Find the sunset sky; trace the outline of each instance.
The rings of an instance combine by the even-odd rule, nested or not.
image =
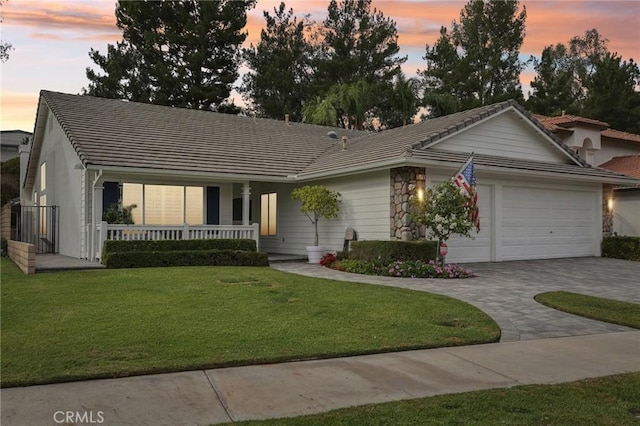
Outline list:
[[[42,89],[78,94],[87,84],[84,68],[94,66],[87,53],[92,48],[105,52],[107,44],[121,40],[121,33],[115,25],[115,0],[73,0],[61,1],[7,0],[0,8],[3,20],[0,28],[2,41],[13,43],[14,48],[8,62],[1,64],[0,129],[33,131],[38,93]],[[545,46],[559,42],[566,43],[571,37],[584,34],[587,29],[595,28],[609,40],[609,49],[627,59],[640,59],[640,1],[530,1],[521,1],[527,8],[526,34],[521,53],[523,60],[532,55],[539,56]],[[408,59],[403,68],[408,77],[416,76],[416,70],[424,67],[425,44],[432,44],[437,40],[439,28],[443,25],[449,27],[454,19],[458,21],[460,10],[468,1],[427,1],[423,0],[379,1],[373,0],[372,5],[397,22],[401,55],[407,55]],[[263,21],[262,10],[273,10],[279,1],[259,0],[256,8],[249,12],[246,44],[258,42]],[[319,21],[324,19],[329,0],[315,1],[290,0],[285,3],[299,15],[306,14]],[[527,69],[521,76],[525,96],[534,74],[532,69]],[[236,103],[241,103],[236,93]]]

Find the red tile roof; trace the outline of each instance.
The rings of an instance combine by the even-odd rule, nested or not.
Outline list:
[[[636,142],[640,143],[640,135],[636,134],[629,133],[613,129],[608,129],[601,132],[602,136],[604,137],[622,140]]]
[[[603,137],[620,140],[640,143],[640,135],[630,133],[608,128],[608,124],[604,122],[592,119],[571,115],[565,115],[554,117],[550,117],[533,113],[532,116],[538,120],[547,130],[553,132],[574,131],[564,126],[571,124],[583,124],[601,127],[603,127],[601,134]]]
[[[640,154],[636,155],[625,156],[615,157],[608,161],[598,166],[598,167],[607,169],[613,171],[631,176],[640,177]]]
[[[562,127],[566,127],[572,124],[583,124],[606,128],[608,128],[609,124],[605,122],[593,119],[572,115],[564,114],[564,115],[553,117],[548,117],[540,115],[534,115],[545,127],[558,126]]]

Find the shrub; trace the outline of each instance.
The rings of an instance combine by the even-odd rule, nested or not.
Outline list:
[[[337,256],[332,253],[327,253],[321,258],[320,263],[321,266],[329,267],[331,268],[336,261],[336,257]]]
[[[352,244],[352,249],[349,255],[349,259],[359,260],[369,262],[380,261],[387,264],[393,261],[400,260],[416,260],[427,261],[436,259],[437,247],[437,241],[432,241],[421,240],[419,241],[354,241]]]
[[[433,260],[426,262],[420,260],[400,261],[401,260],[385,263],[378,261],[370,262],[350,259],[337,262],[334,265],[334,269],[349,272],[370,275],[413,278],[467,278],[473,276],[473,271],[469,269],[453,264],[448,264],[442,267]]]
[[[630,236],[619,236],[616,235],[603,238],[601,246],[602,256],[609,258],[614,258],[637,261],[640,261],[640,237]]]
[[[189,251],[194,250],[226,250],[245,251],[256,252],[256,244],[255,240],[249,239],[195,239],[193,240],[135,240],[131,241],[119,240],[109,240],[105,241],[103,249],[103,259],[107,257],[110,253],[137,252]]]
[[[127,268],[150,267],[185,266],[268,266],[269,264],[267,253],[252,251],[226,250],[180,250],[178,251],[146,251],[136,252],[134,256],[129,252],[112,252],[103,257],[103,261],[108,268]]]

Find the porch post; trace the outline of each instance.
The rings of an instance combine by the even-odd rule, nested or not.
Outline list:
[[[249,225],[250,219],[250,194],[251,196],[250,183],[245,181],[243,184],[242,196],[243,195],[242,223],[244,225]]]
[[[102,169],[101,171],[96,172],[94,178],[92,186],[92,205],[91,216],[92,220],[91,239],[91,261],[96,261],[97,256],[100,254],[101,250],[100,246],[101,242],[98,238],[96,238],[102,218],[103,198]]]

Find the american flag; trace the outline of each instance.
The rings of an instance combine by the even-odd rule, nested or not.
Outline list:
[[[480,223],[479,216],[478,197],[476,187],[476,180],[475,169],[473,159],[473,153],[467,161],[458,171],[454,176],[453,180],[457,186],[464,189],[467,196],[471,198],[472,206],[471,218],[475,226],[478,233],[480,232]]]

